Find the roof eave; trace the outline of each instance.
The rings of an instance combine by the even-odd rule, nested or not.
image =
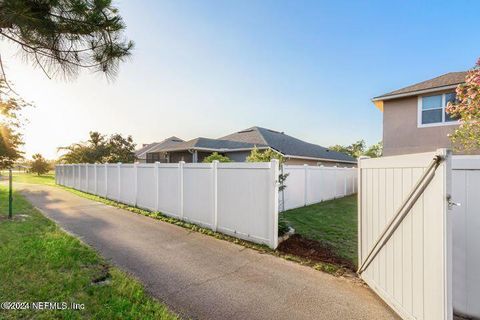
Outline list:
[[[416,90],[414,91],[397,94],[387,95],[375,97],[371,99],[372,102],[389,100],[406,97],[418,95],[422,94],[452,89],[455,89],[458,85],[462,83],[462,82],[456,84],[426,89],[420,90]]]
[[[317,160],[324,161],[335,162],[348,163],[357,164],[357,161],[342,160],[336,159],[332,159],[316,157],[299,156],[295,155],[286,155],[283,157],[290,158],[295,158],[309,160]]]
[[[197,147],[194,147],[190,148],[169,149],[162,150],[162,152],[167,152],[186,151],[190,150],[195,151],[199,151],[218,152],[224,152],[245,151],[249,151],[255,148],[255,147],[236,148],[207,148]],[[262,146],[258,147],[258,145],[256,148],[260,150],[266,149],[270,148],[267,146]]]

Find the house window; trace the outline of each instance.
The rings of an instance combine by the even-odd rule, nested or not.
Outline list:
[[[418,100],[418,107],[419,111],[418,113],[419,119],[418,123],[420,127],[434,126],[439,125],[454,124],[458,123],[457,119],[451,117],[445,110],[448,103],[455,101],[455,93],[448,93],[444,94],[427,96],[420,96]]]
[[[160,154],[158,153],[147,153],[147,155],[146,162],[149,163],[156,163],[154,162],[160,161]]]

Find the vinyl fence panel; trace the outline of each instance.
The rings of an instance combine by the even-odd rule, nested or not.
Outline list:
[[[87,166],[83,165],[81,166],[79,166],[79,172],[80,186],[80,190],[86,192],[88,192],[87,187]]]
[[[177,164],[159,164],[158,177],[158,182],[157,186],[158,190],[158,203],[157,210],[168,215],[178,218],[182,217],[181,209],[183,184],[182,179],[183,163]]]
[[[106,180],[107,169],[105,165],[101,164],[96,164],[96,168],[97,172],[96,177],[96,195],[102,196],[105,197],[107,192],[107,187],[106,183],[107,179]]]
[[[95,165],[93,164],[89,164],[85,167],[87,167],[87,192],[94,194],[96,193],[96,179],[95,174],[96,176]]]
[[[213,227],[214,214],[214,189],[212,164],[208,163],[209,164],[198,163],[200,164],[185,164],[183,168],[183,200],[184,204],[183,209],[183,216],[185,220],[210,228]]]
[[[477,319],[480,318],[480,200],[480,156],[454,156],[452,160],[452,198],[454,202],[460,203],[460,206],[453,206],[453,306],[454,310],[460,314]]]
[[[218,222],[217,229],[222,232],[233,236],[252,241],[267,244],[278,242],[278,188],[274,186],[278,177],[278,165],[272,165],[273,161],[269,163],[219,163],[217,175],[218,183],[217,187],[218,193],[217,216]]]
[[[283,207],[284,211],[324,201],[342,197],[356,193],[357,185],[357,172],[356,168],[344,168],[302,165],[283,165],[283,173],[288,175],[285,181],[286,188],[282,191],[280,201],[284,196]]]
[[[106,197],[113,200],[120,201],[120,165],[118,164],[111,164],[107,165],[107,193]]]
[[[151,211],[157,211],[156,204],[157,191],[156,187],[155,164],[138,164],[137,167],[137,206]]]
[[[60,165],[56,167],[57,183],[62,184],[74,178],[73,188],[97,194],[107,198],[153,211],[159,211],[166,215],[181,219],[243,239],[268,245],[272,248],[276,248],[278,241],[278,183],[279,165],[277,160],[267,163],[236,163],[186,164],[182,162],[177,164],[130,164]]]
[[[451,292],[451,238],[447,199],[450,188],[450,155],[439,164],[431,181],[410,209],[406,208],[407,215],[386,243],[361,274],[361,278],[404,319],[436,320],[451,319],[452,315]],[[363,159],[359,161],[359,265],[362,266],[367,260],[377,241],[395,214],[406,200],[411,199],[409,195],[434,157],[435,152],[373,159]],[[446,150],[438,150],[445,156]]]
[[[136,205],[136,186],[135,168],[133,164],[123,164],[120,168],[120,202],[132,205]]]

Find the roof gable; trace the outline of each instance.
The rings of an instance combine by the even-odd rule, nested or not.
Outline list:
[[[154,146],[145,151],[145,155],[147,153],[159,152],[166,148],[168,148],[179,144],[184,142],[184,140],[179,138],[175,136],[172,136],[160,142],[156,143],[155,144]]]

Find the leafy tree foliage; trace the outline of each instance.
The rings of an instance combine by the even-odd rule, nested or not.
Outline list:
[[[263,151],[257,150],[259,149],[255,147],[251,152],[251,153],[246,159],[247,162],[269,162],[273,159],[279,160],[282,173],[279,174],[278,181],[280,186],[279,188],[280,192],[286,188],[285,182],[289,174],[283,174],[283,165],[285,161],[284,157],[280,154],[271,149],[267,149]]]
[[[218,160],[220,162],[231,162],[232,160],[226,156],[222,155],[217,152],[213,152],[213,153],[203,159],[203,162],[206,163],[210,163],[214,161],[214,160]]]
[[[59,148],[60,151],[66,151],[66,153],[60,157],[60,161],[64,163],[118,163],[116,162],[130,163],[135,161],[135,145],[131,136],[125,137],[119,134],[114,134],[108,137],[97,132],[90,132],[90,137],[87,142],[75,143],[69,146]]]
[[[365,151],[364,155],[372,158],[381,157],[383,153],[383,144],[382,142],[378,142],[378,143],[372,145]]]
[[[246,158],[247,162],[269,162],[273,159],[276,159],[280,161],[280,163],[284,163],[284,159],[282,155],[278,153],[271,149],[267,149],[263,151],[261,151],[257,148],[255,147],[251,152],[251,154]]]
[[[37,153],[32,156],[33,161],[32,161],[30,165],[31,165],[30,172],[38,174],[36,175],[41,175],[47,173],[50,169],[50,165],[49,163],[41,154]]]
[[[111,0],[1,0],[0,5],[0,38],[7,39],[19,46],[28,61],[40,67],[48,76],[59,74],[67,76],[75,76],[80,68],[86,68],[104,73],[108,76],[113,76],[117,73],[119,63],[125,60],[130,54],[133,47],[133,42],[126,40],[123,35],[125,25],[116,8],[112,5]]]
[[[19,149],[23,145],[22,134],[18,131],[21,127],[22,119],[20,115],[21,109],[28,105],[28,104],[21,99],[7,93],[8,89],[5,81],[0,79],[0,169],[10,168],[16,160],[23,158],[23,152]]]
[[[344,146],[340,145],[336,145],[329,147],[329,149],[335,151],[347,154],[355,158],[362,156],[368,156],[373,158],[382,156],[383,150],[383,146],[382,141],[367,148],[365,141],[363,139],[353,143],[350,145]]]
[[[446,111],[453,117],[460,119],[460,125],[450,137],[455,149],[460,150],[471,151],[480,149],[480,58],[475,67],[468,72],[464,83],[459,85],[456,89],[456,102],[449,102]]]

